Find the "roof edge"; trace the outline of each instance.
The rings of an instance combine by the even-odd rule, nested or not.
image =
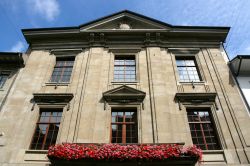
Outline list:
[[[237,56],[233,58],[233,59],[229,61],[231,63],[237,59],[250,59],[250,55],[237,55]]]
[[[87,26],[94,23],[110,17],[124,13],[127,13],[141,17],[145,19],[151,20],[153,22],[157,22],[155,23],[161,24],[165,26],[167,26],[171,28],[180,28],[197,29],[213,29],[230,30],[230,27],[216,26],[186,26],[172,25],[164,22],[147,16],[137,13],[134,12],[129,10],[123,10],[118,12],[102,17],[99,18],[85,23],[78,26],[62,27],[56,27],[40,28],[36,28],[22,29],[22,32],[35,31],[52,30],[66,30],[79,29],[84,26]]]
[[[23,53],[21,52],[0,52],[0,55],[4,54],[5,55],[19,55]]]
[[[81,27],[77,26],[74,26],[70,27],[55,27],[41,28],[33,28],[25,29],[21,29],[22,33],[30,31],[36,31],[51,30],[67,30],[78,29]]]

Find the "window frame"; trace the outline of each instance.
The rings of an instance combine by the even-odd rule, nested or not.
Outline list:
[[[137,107],[130,107],[122,108],[114,107],[116,108],[112,108],[111,113],[110,131],[110,143],[114,143],[127,144],[131,144],[138,143],[139,141],[139,133],[138,126],[139,128],[138,114]],[[122,137],[121,135],[122,142],[114,142],[112,141],[113,137],[112,132],[112,125],[122,125]],[[136,135],[135,137],[137,141],[136,142],[128,143],[127,142],[127,137],[126,133],[127,129],[127,125],[135,125],[135,131]],[[112,113],[115,112],[122,112],[123,114],[123,121],[121,122],[112,122],[112,117],[113,119]],[[126,112],[132,112],[136,113],[136,122],[126,122]],[[133,139],[133,137],[129,137],[132,139]],[[116,139],[117,141],[117,138]]]
[[[179,82],[188,83],[198,83],[203,82],[203,78],[201,74],[201,70],[197,62],[197,59],[195,55],[190,55],[186,54],[188,55],[175,55],[175,63],[178,75]],[[190,74],[188,72],[187,68],[191,68],[191,67],[196,69],[197,74],[199,78],[199,80],[190,79]],[[180,66],[177,64],[177,60],[193,60],[194,64],[194,66],[190,66],[184,65],[185,66]],[[179,68],[185,68],[187,73],[188,79],[190,81],[184,80],[183,81],[180,77]]]
[[[125,82],[130,83],[137,82],[137,69],[138,71],[137,67],[138,63],[137,65],[136,55],[134,54],[115,54],[114,56],[113,73],[113,82]],[[125,62],[124,62],[123,66],[122,64],[116,64],[116,57],[119,61],[118,57],[119,58],[122,58],[120,59],[121,61],[124,57]],[[126,60],[134,60],[134,65],[131,65],[125,64],[126,62]],[[116,70],[116,67],[124,67],[124,70]],[[134,74],[126,74],[126,71],[134,71]],[[133,67],[135,69],[133,70],[127,70],[125,69],[129,67]],[[118,74],[114,73],[117,71],[123,71],[123,74]],[[116,80],[115,75],[120,76],[118,75],[123,75],[123,77],[121,78],[118,77]],[[128,78],[132,78],[127,76],[129,76],[132,75],[134,76],[134,80]]]
[[[221,150],[222,148],[222,146],[219,138],[218,131],[218,130],[215,123],[211,108],[207,107],[187,107],[186,110],[187,117],[187,121],[189,128],[191,139],[194,145],[204,145],[205,147],[205,149],[201,148],[203,150]],[[203,140],[202,144],[194,144],[191,127],[190,124],[200,124],[201,134],[202,140]],[[188,112],[207,112],[209,116],[210,121],[201,121],[200,116],[197,117],[199,117],[199,121],[197,122],[193,121],[191,122],[189,121],[189,117]],[[210,138],[213,136],[215,141],[211,143],[215,143],[215,148],[213,149],[208,148],[208,144],[206,139],[207,137],[207,135],[205,135],[205,131],[207,131],[203,129],[203,125],[201,124],[210,124],[212,131],[215,134],[211,135],[209,130]]]
[[[58,84],[69,84],[71,81],[74,68],[75,60],[76,57],[74,56],[56,56],[55,64],[54,64],[52,72],[50,76],[49,81],[48,83],[51,84],[55,83]],[[70,69],[70,75],[65,75],[64,76],[65,70]],[[57,67],[57,63],[60,61],[64,63],[63,67],[58,65]],[[57,75],[56,74],[54,79],[53,76],[54,78],[54,73],[56,73],[55,69],[60,71],[56,71],[61,74]],[[69,77],[67,81],[63,81],[63,77],[64,78],[67,76]],[[71,65],[68,65],[66,62],[70,63],[71,61]],[[62,69],[62,71],[61,71],[58,69]],[[60,78],[57,78],[58,77]],[[54,81],[55,80],[57,81]]]
[[[59,125],[58,128],[56,135],[55,142],[51,143],[51,142],[53,138],[52,136],[50,143],[49,147],[50,145],[56,144],[60,128],[61,123],[63,116],[63,108],[49,108],[45,107],[47,108],[40,108],[39,113],[39,115],[37,119],[35,127],[31,140],[29,148],[31,150],[49,150],[45,148],[46,142],[48,138],[48,134],[50,126],[51,125]],[[46,132],[43,139],[41,148],[37,148],[37,146],[39,139],[34,143],[34,140],[36,135],[36,131],[39,127],[40,123],[42,125],[47,125],[46,130]],[[50,121],[53,114],[53,112],[61,112],[60,121],[58,122],[52,122]],[[42,112],[49,112],[51,113],[49,117],[49,121],[46,123],[47,122],[42,122],[40,121],[42,116]],[[35,148],[31,147],[34,145],[32,144],[35,144]],[[54,135],[55,129],[54,131],[53,129],[53,137]],[[40,133],[39,136],[38,138],[40,138]],[[57,115],[56,117],[58,117]]]

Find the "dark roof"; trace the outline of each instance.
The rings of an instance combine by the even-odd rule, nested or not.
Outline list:
[[[236,76],[241,75],[245,75],[249,76],[250,74],[250,55],[237,55],[237,56],[233,58],[230,62],[230,67],[233,71]]]
[[[22,52],[0,52],[0,55],[11,55],[9,56],[14,55],[12,56],[22,54]]]
[[[230,62],[231,62],[237,59],[250,59],[250,55],[237,55],[237,56],[233,58]]]
[[[24,61],[22,55],[22,53],[20,52],[0,52],[0,64],[13,64],[22,66],[24,65]]]

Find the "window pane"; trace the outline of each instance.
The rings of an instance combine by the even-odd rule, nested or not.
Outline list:
[[[123,143],[121,142],[122,138],[122,125],[112,125],[112,143]]]
[[[181,60],[176,60],[177,66],[185,66],[185,61]]]
[[[56,63],[56,67],[58,67],[63,66],[64,62],[65,61],[57,61]]]
[[[186,67],[187,66],[195,66],[194,60],[185,60]]]
[[[118,122],[123,122],[123,116],[119,116],[118,114],[117,121]]]

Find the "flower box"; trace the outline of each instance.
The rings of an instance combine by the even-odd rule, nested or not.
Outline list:
[[[135,165],[167,165],[165,164],[174,165],[195,165],[196,162],[202,158],[202,151],[195,146],[187,147],[183,147],[179,145],[175,144],[161,144],[157,145],[151,144],[120,145],[121,144],[90,144],[86,145],[82,144],[73,144],[65,143],[67,144],[62,144],[51,146],[48,151],[48,157],[53,165],[82,165],[80,164],[89,165],[101,165],[99,166],[109,165],[110,166],[119,164],[119,166],[123,166],[128,165],[132,166]]]
[[[88,166],[130,166],[163,166],[167,165],[174,166],[180,166],[184,165],[189,166],[194,166],[197,162],[198,158],[196,157],[188,157],[186,156],[184,157],[169,159],[162,161],[95,161],[77,160],[63,160],[57,159],[51,160],[51,164],[55,166],[83,166],[81,165]]]

